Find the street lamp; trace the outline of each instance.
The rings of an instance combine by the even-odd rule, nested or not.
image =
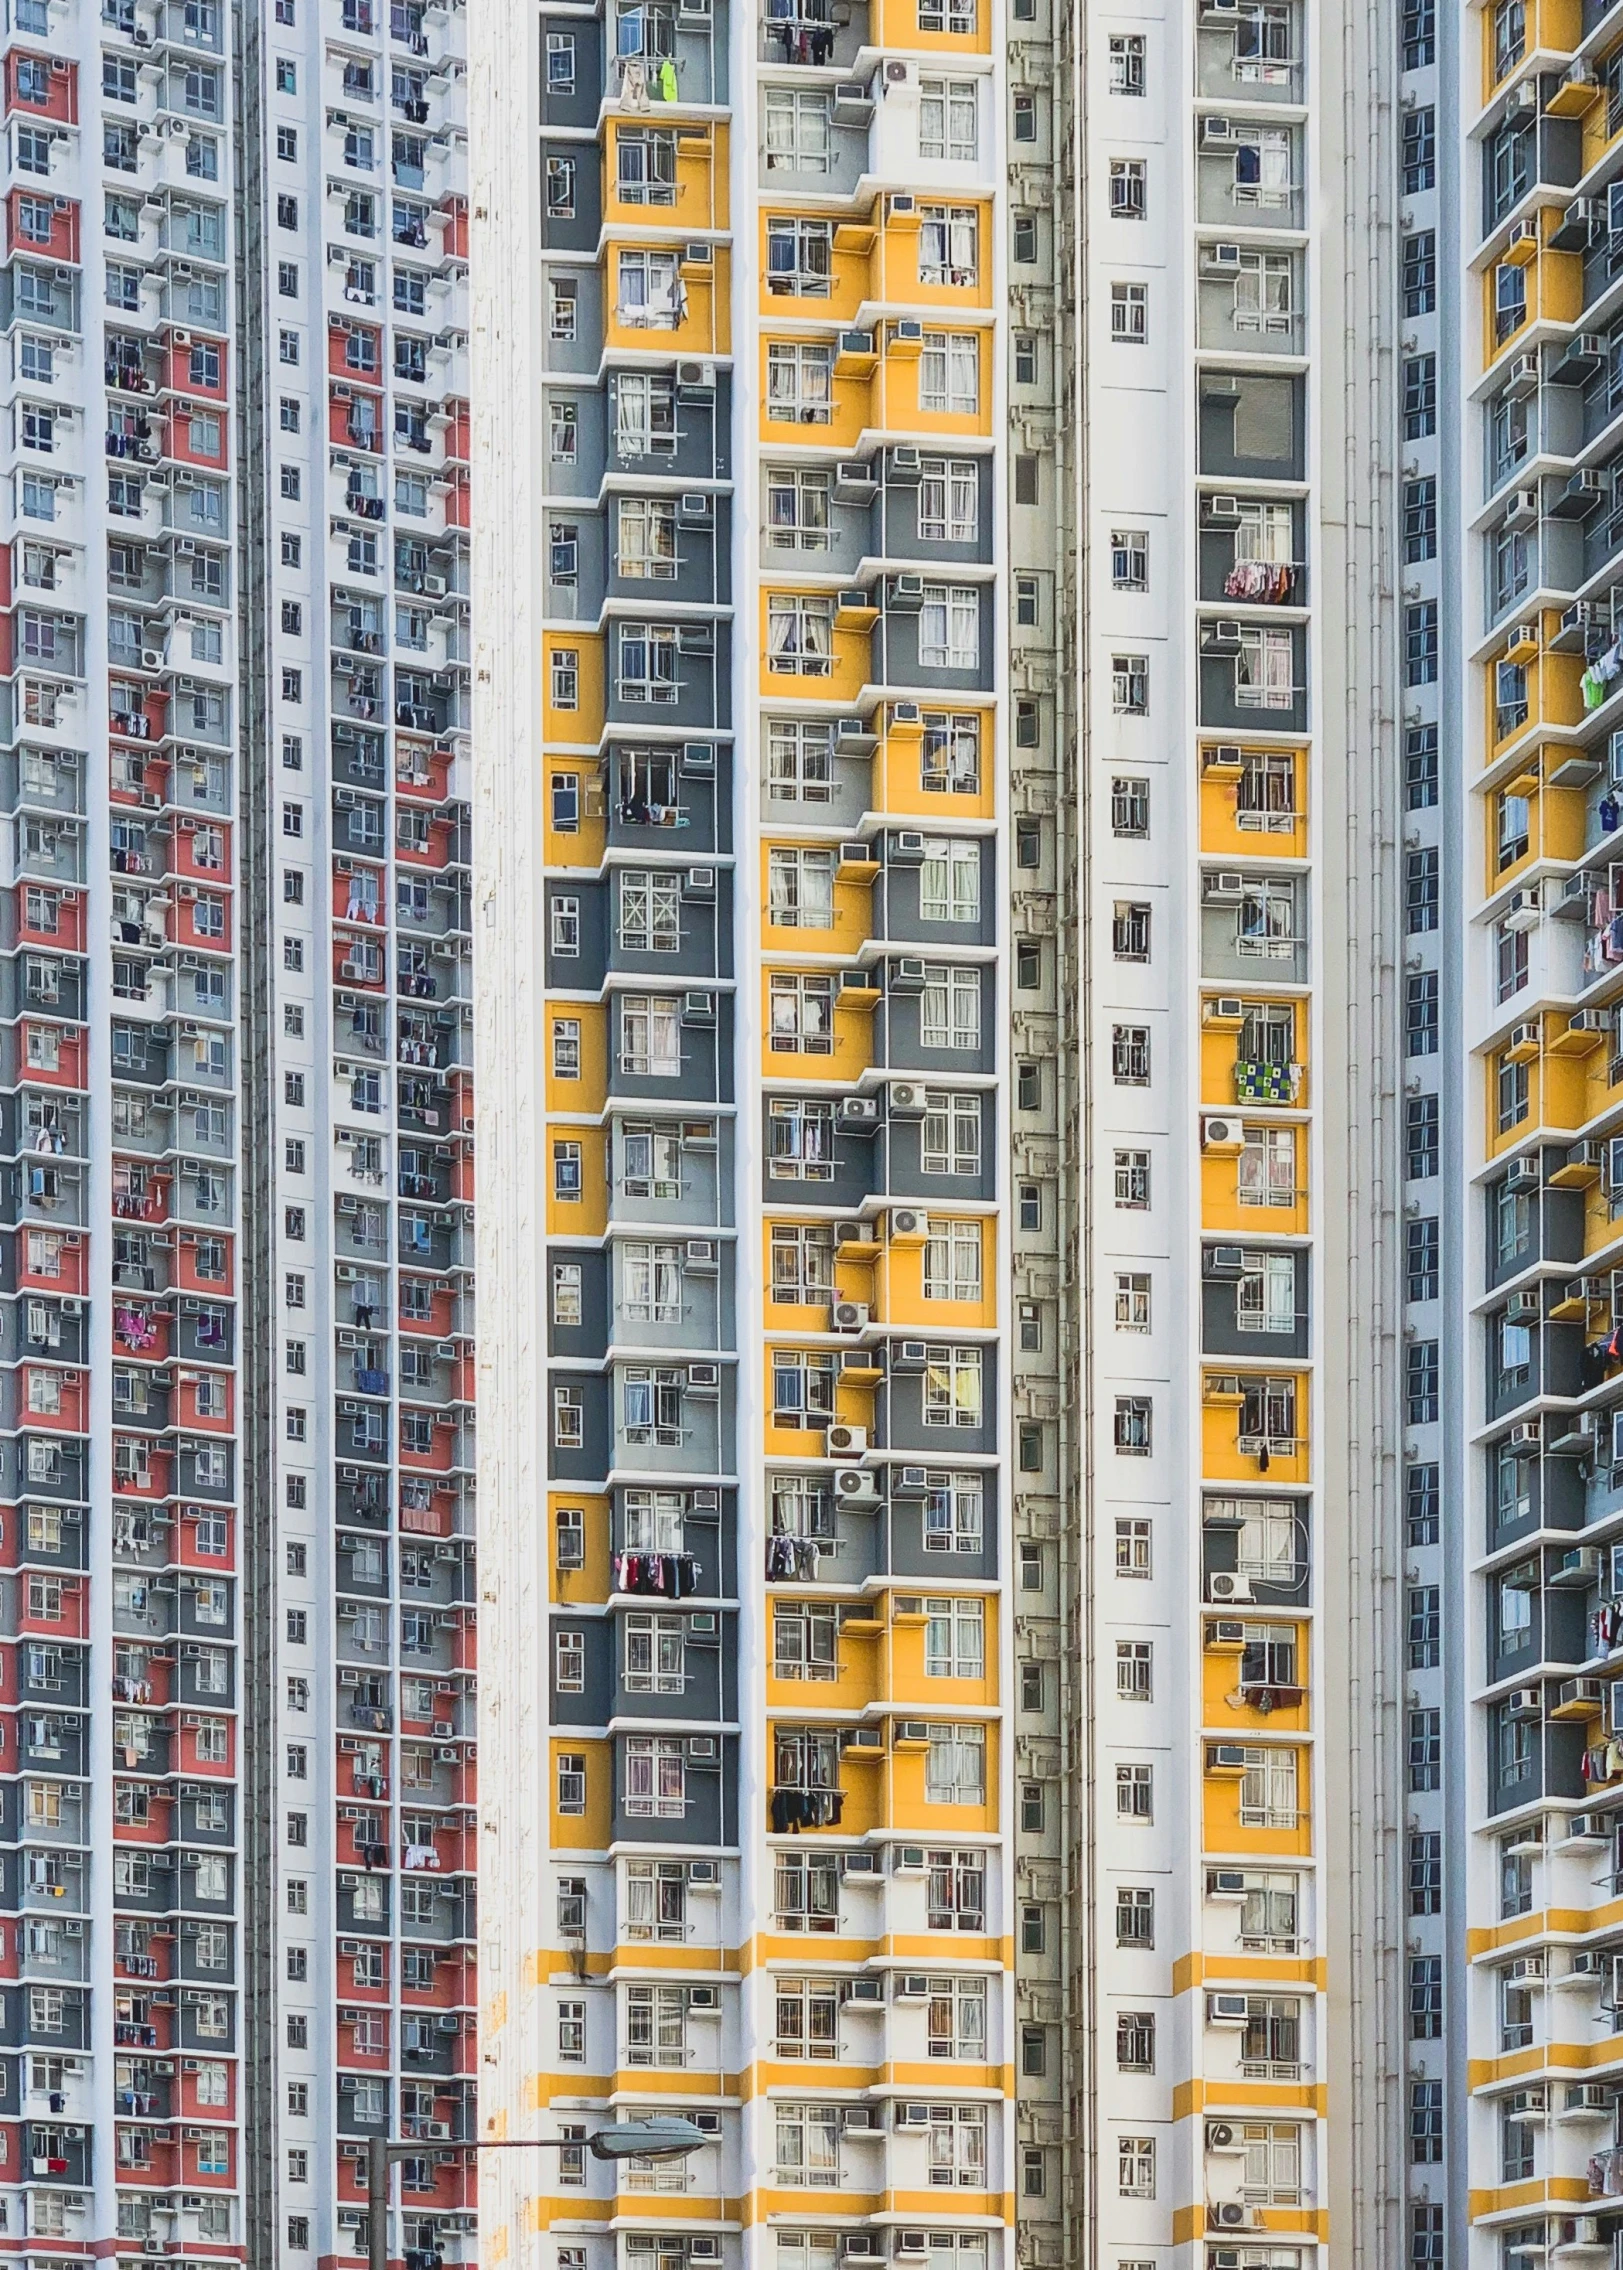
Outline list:
[[[636,2156],[659,2159],[687,2156],[709,2140],[703,2130],[691,2120],[670,2115],[607,2125],[586,2138],[518,2139],[483,2139],[464,2142],[452,2148],[464,2152],[561,2148],[582,2143],[600,2160],[618,2160]],[[387,2226],[389,2170],[394,2163],[421,2155],[422,2145],[372,2137],[368,2147],[369,2227],[369,2270],[388,2270]]]

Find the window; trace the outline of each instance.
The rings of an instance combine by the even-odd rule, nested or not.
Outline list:
[[[832,1054],[833,1047],[834,980],[824,975],[774,973],[769,978],[769,1016],[770,1050],[775,1053]]]
[[[926,1427],[980,1428],[983,1418],[982,1352],[979,1347],[955,1347],[927,1343],[924,1382],[923,1422]]]
[[[1143,34],[1110,35],[1108,46],[1109,60],[1109,91],[1116,96],[1142,97],[1146,90],[1145,56],[1146,44]]]
[[[1109,216],[1116,219],[1139,220],[1145,218],[1147,169],[1145,161],[1133,159],[1112,159],[1109,164]]]
[[[1440,1661],[1440,1587],[1432,1586],[1410,1586],[1407,1595],[1407,1659],[1410,1669],[1438,1667]]]
[[[1149,1086],[1151,1074],[1151,1035],[1148,1026],[1119,1024],[1112,1027],[1111,1060],[1113,1081],[1118,1085]]]
[[[985,1673],[984,1603],[978,1598],[962,1596],[926,1599],[925,1671],[927,1676],[979,1680]]]
[[[1405,1114],[1406,1172],[1411,1180],[1434,1177],[1439,1172],[1440,1150],[1439,1100],[1436,1093],[1407,1098]]]
[[[1116,1817],[1121,1822],[1151,1822],[1154,1817],[1154,1797],[1153,1766],[1148,1763],[1118,1763],[1115,1769]]]
[[[920,884],[920,920],[975,925],[980,921],[981,845],[976,839],[927,838]]]
[[[1402,286],[1404,315],[1414,317],[1435,312],[1436,300],[1436,248],[1434,230],[1422,230],[1407,235],[1402,242]]]
[[[973,544],[978,535],[978,489],[977,468],[974,460],[927,457],[922,460],[918,512],[918,530],[921,540]]]
[[[1142,344],[1147,342],[1147,312],[1148,286],[1124,281],[1110,284],[1111,332],[1113,340],[1119,343]]]
[[[804,1099],[773,1097],[768,1104],[768,1169],[771,1179],[817,1181],[833,1179],[835,1145],[833,1105]]]
[[[774,551],[826,552],[830,544],[830,477],[826,471],[771,466],[767,473],[767,547]]]
[[[796,296],[828,297],[831,288],[832,224],[827,221],[774,216],[767,221],[767,282],[769,291]]]
[[[685,1776],[686,1756],[682,1740],[666,1736],[632,1735],[626,1737],[624,1808],[628,1815],[681,1818],[686,1810]]]
[[[1409,1058],[1436,1054],[1439,1044],[1440,996],[1438,971],[1411,973],[1405,980],[1405,1049]]]
[[[771,342],[768,347],[767,415],[772,421],[828,424],[831,414],[832,390],[832,351],[828,346]]]
[[[775,2105],[776,2172],[779,2182],[796,2186],[835,2188],[839,2182],[839,2132],[840,2110],[837,2104],[796,2104],[780,2102]]]
[[[978,209],[973,206],[951,206],[927,204],[920,208],[920,239],[919,272],[922,283],[968,285],[975,283],[978,271]]]
[[[1153,2137],[1122,2135],[1118,2141],[1118,2193],[1126,2198],[1153,2199],[1156,2195],[1156,2143]]]
[[[560,1751],[557,1755],[557,1811],[564,1816],[582,1816],[586,1809],[586,1760],[584,1754]]]
[[[938,1050],[978,1050],[980,1046],[981,979],[979,969],[932,964],[927,967],[920,1011],[920,1036],[923,1047]]]
[[[926,711],[923,716],[924,735],[921,752],[921,787],[928,793],[978,795],[981,781],[981,721],[978,713],[951,713]]]
[[[1246,1746],[1240,1793],[1240,1817],[1242,1826],[1295,1829],[1298,1816],[1297,1752],[1290,1749],[1265,1749]]]
[[[978,157],[977,81],[923,76],[920,81],[919,108],[919,153],[921,158],[971,163]]]
[[[1435,0],[1405,0],[1401,20],[1402,70],[1409,72],[1430,66],[1435,60]]]
[[[833,604],[827,599],[800,594],[770,593],[768,600],[768,667],[775,672],[820,677],[829,676],[832,666]]]
[[[1117,715],[1148,715],[1148,656],[1132,654],[1116,654],[1111,659],[1112,706]]]
[[[1414,195],[1436,187],[1436,118],[1434,106],[1419,105],[1402,115],[1402,181],[1404,195]]]
[[[968,672],[979,667],[979,594],[975,586],[953,586],[925,583],[920,617],[919,658],[922,666]]]
[[[1435,557],[1437,548],[1437,483],[1434,475],[1405,481],[1402,493],[1402,558],[1405,563],[1418,563]]]
[[[767,170],[794,170],[811,173],[826,173],[829,169],[831,145],[831,119],[829,98],[825,93],[770,86],[766,89],[765,144]]]
[[[924,332],[920,368],[919,404],[924,411],[966,415],[979,413],[980,341],[976,333]]]
[[[1112,582],[1115,589],[1144,592],[1148,586],[1148,533],[1142,530],[1118,529],[1112,531],[1111,542]]]
[[[1153,1403],[1146,1395],[1115,1398],[1113,1422],[1113,1446],[1117,1455],[1148,1456],[1152,1450]]]
[[[1155,2070],[1155,2017],[1153,2012],[1119,2012],[1116,2021],[1116,2056],[1118,2070],[1151,2073]]]
[[[1433,434],[1436,429],[1436,355],[1430,352],[1406,358],[1403,363],[1403,400],[1404,434],[1406,439],[1417,439]]]
[[[1153,1643],[1117,1641],[1116,1646],[1116,1691],[1119,1699],[1137,1702],[1150,1702],[1153,1698]]]
[[[1150,955],[1151,908],[1145,903],[1117,901],[1114,905],[1112,927],[1112,950],[1114,958],[1121,961],[1148,962]]]
[[[1410,1709],[1408,1716],[1408,1788],[1416,1793],[1440,1789],[1442,1744],[1440,1711],[1434,1708]]]
[[[769,921],[776,926],[828,931],[834,920],[834,854],[830,851],[773,847],[769,852],[768,883]]]
[[[1440,1832],[1411,1832],[1408,1839],[1407,1875],[1409,1911],[1411,1915],[1437,1914],[1441,1909],[1442,1877],[1442,1840]]]
[[[622,996],[620,1062],[622,1072],[629,1076],[677,1078],[681,1070],[680,1001],[678,997],[658,997],[629,994]]]
[[[1443,2130],[1443,2090],[1441,2081],[1411,2080],[1409,2088],[1409,2156],[1411,2163],[1421,2164],[1441,2161]]]

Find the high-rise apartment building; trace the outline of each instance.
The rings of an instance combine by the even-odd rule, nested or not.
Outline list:
[[[1110,2263],[1305,2270],[1338,2243],[1397,2260],[1403,2207],[1401,1502],[1394,558],[1387,509],[1396,395],[1394,29],[1307,1],[1057,14],[1042,0],[647,0],[596,10],[518,0],[473,27],[477,789],[487,1650],[484,2117],[552,2148],[486,2171],[486,2247],[548,2266]],[[687,2163],[605,2168],[587,2150],[595,2127],[650,2107],[691,2114],[706,2138]]]
[[[1443,1015],[1452,1088],[1443,1110],[1445,1182],[1417,1184],[1416,1217],[1436,1214],[1452,1298],[1432,1347],[1443,1394],[1440,1605],[1445,1746],[1464,1764],[1441,1824],[1445,2000],[1436,2065],[1446,2104],[1429,2194],[1474,2260],[1521,2270],[1537,2259],[1579,2265],[1615,2255],[1623,2222],[1623,1991],[1616,1898],[1623,1881],[1623,1689],[1616,1684],[1623,1450],[1618,1414],[1619,1219],[1622,1197],[1616,840],[1623,755],[1618,719],[1617,319],[1619,26],[1606,10],[1491,7],[1415,36],[1405,143],[1436,202],[1416,197],[1404,263],[1406,349],[1423,368],[1425,428],[1404,478],[1422,490],[1435,462],[1445,509],[1432,540],[1439,653],[1413,673],[1418,730],[1430,673],[1452,697],[1441,703]]]
[[[238,13],[198,0],[13,0],[4,20],[6,1158],[0,1756],[6,1810],[0,1885],[0,2236],[17,2262],[337,2263],[364,2255],[365,2138],[386,2132],[424,2147],[402,2172],[396,2257],[467,2259],[473,2182],[453,2143],[471,2133],[474,2078],[471,1061],[467,804],[466,142],[460,12],[407,0],[284,0]]]

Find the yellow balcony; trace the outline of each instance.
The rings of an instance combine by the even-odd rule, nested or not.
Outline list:
[[[558,1601],[567,1606],[601,1603],[609,1599],[612,1577],[610,1507],[609,1499],[559,1489],[548,1494],[549,1522]],[[572,1555],[579,1552],[580,1566],[567,1565]]]
[[[589,1002],[568,1003],[550,999],[545,1006],[546,1098],[548,1111],[575,1113],[598,1113],[606,1102],[609,1084],[607,1011],[602,1005]]]
[[[1200,782],[1200,847],[1203,853],[1233,859],[1307,856],[1306,753],[1297,750],[1249,749],[1239,743],[1209,743],[1202,747]]]
[[[669,122],[611,115],[605,125],[603,176],[603,222],[616,227],[662,226],[698,232],[725,231],[729,226],[728,125],[718,121]]]
[[[1304,1108],[1308,1100],[1305,1003],[1237,993],[1203,996],[1201,1040],[1201,1101],[1208,1110],[1239,1107],[1247,1112],[1281,1108]],[[1228,1021],[1206,1024],[1205,1007],[1220,998],[1242,1001],[1242,1023],[1236,1031]]]
[[[763,332],[761,348],[761,439],[774,449],[801,441],[821,451],[851,452],[870,428],[914,434],[919,440],[990,437],[993,331],[979,310],[885,320],[858,349],[826,365],[805,352],[815,344],[802,334],[774,340]],[[814,303],[773,300],[771,315],[800,315]],[[823,345],[832,359],[840,338],[832,325]],[[945,363],[951,366],[946,392],[939,392]]]
[[[1500,54],[1494,10],[1488,8],[1480,15],[1483,75],[1482,103],[1485,107],[1496,89],[1514,74],[1526,57],[1536,54],[1571,54],[1583,39],[1582,0],[1527,0],[1524,38],[1515,54]]]
[[[1516,779],[1501,786],[1489,798],[1489,825],[1485,832],[1485,890],[1496,893],[1525,868],[1542,859],[1576,861],[1584,855],[1586,821],[1585,788],[1599,770],[1592,752],[1556,745],[1532,749]],[[1507,810],[1507,798],[1527,805],[1525,820],[1514,804]]]
[[[547,1226],[550,1235],[587,1238],[600,1237],[607,1229],[609,1194],[604,1163],[604,1147],[601,1133],[591,1127],[548,1127],[547,1138]]]
[[[911,701],[890,703],[875,719],[878,736],[872,771],[873,808],[893,816],[926,819],[941,824],[993,816],[995,712],[968,697],[943,708]]]
[[[1304,1374],[1211,1369],[1202,1375],[1202,1473],[1208,1480],[1244,1483],[1266,1477],[1274,1483],[1307,1482],[1311,1474],[1308,1433],[1309,1381]]]
[[[577,1851],[606,1851],[612,1838],[614,1803],[614,1754],[611,1742],[562,1737],[551,1742],[549,1760],[550,1839],[555,1848]],[[575,1801],[577,1760],[584,1766],[584,1810],[564,1812],[560,1808],[560,1796],[566,1793],[571,1804]]]
[[[789,215],[764,202],[757,223],[761,314],[768,319],[795,315],[852,326],[869,304],[915,308],[923,312],[991,309],[992,206],[976,198],[931,198],[904,191],[877,200],[870,221],[830,228],[831,220],[799,211]]]
[[[761,683],[763,693],[769,697],[823,701],[849,705],[856,702],[871,675],[871,639],[869,626],[842,627],[835,593],[796,591],[779,587],[764,589],[760,596]]]
[[[605,281],[604,345],[607,350],[701,358],[730,353],[730,247],[696,241],[682,246],[665,240],[641,245],[614,243],[608,247]]]
[[[1272,1126],[1230,1111],[1222,1115],[1203,1115],[1201,1174],[1201,1228],[1251,1238],[1305,1233],[1309,1226],[1306,1181],[1306,1135],[1301,1126]],[[1207,1132],[1215,1125],[1235,1140],[1207,1140]]]
[[[1203,1724],[1210,1730],[1243,1735],[1249,1732],[1306,1732],[1308,1724],[1307,1681],[1307,1627],[1284,1622],[1261,1622],[1238,1611],[1231,1617],[1206,1619],[1202,1659]],[[1255,1640],[1264,1633],[1272,1653],[1264,1653]],[[1253,1644],[1233,1638],[1236,1633],[1244,1634]]]
[[[1311,1755],[1306,1749],[1286,1744],[1243,1741],[1231,1744],[1208,1739],[1204,1747],[1202,1834],[1206,1855],[1280,1856],[1309,1854],[1312,1850],[1310,1813]],[[1240,1752],[1239,1762],[1226,1753]]]
[[[764,1054],[767,1076],[853,1085],[869,1063],[872,1045],[871,1011],[878,997],[867,971],[812,972],[764,970],[760,1011],[766,1041]]]
[[[992,18],[989,10],[972,0],[958,6],[937,8],[922,0],[871,0],[870,37],[875,48],[942,57],[991,53]]]
[[[852,863],[843,857],[844,847],[787,845],[768,841],[760,849],[760,885],[763,910],[762,943],[764,950],[855,957],[871,933],[872,883],[879,870],[872,858]]]
[[[1482,278],[1484,338],[1487,366],[1512,349],[1531,327],[1541,322],[1574,324],[1584,311],[1583,255],[1554,249],[1547,240],[1559,221],[1562,207],[1541,208],[1537,218],[1529,220],[1525,234],[1520,226],[1497,264],[1489,267]]]

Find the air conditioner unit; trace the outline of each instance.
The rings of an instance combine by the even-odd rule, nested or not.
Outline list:
[[[1513,492],[1503,525],[1513,529],[1536,525],[1539,517],[1539,490],[1535,487],[1525,487]]]
[[[832,1457],[860,1457],[866,1453],[868,1446],[868,1430],[863,1426],[837,1424],[829,1427],[826,1436],[827,1451]]]
[[[1535,1451],[1541,1446],[1541,1420],[1534,1418],[1519,1423],[1510,1430],[1508,1440],[1512,1451]]]
[[[1543,1981],[1547,1974],[1546,1957],[1541,1953],[1520,1957],[1506,1966],[1504,1976],[1511,1983]]]
[[[1204,878],[1202,896],[1207,904],[1240,904],[1245,897],[1246,879],[1242,873],[1235,871],[1218,871]]]
[[[892,1469],[891,1491],[892,1497],[920,1497],[928,1494],[928,1469],[921,1466],[905,1465],[898,1469]]]
[[[1239,1246],[1215,1245],[1204,1247],[1202,1255],[1202,1272],[1207,1278],[1237,1280],[1245,1274],[1245,1250]]]
[[[1542,1701],[1541,1690],[1537,1687],[1524,1687],[1512,1691],[1505,1702],[1505,1713],[1509,1718],[1521,1720],[1537,1719],[1542,1716]]]
[[[1233,121],[1226,116],[1208,115],[1201,121],[1201,139],[1203,147],[1220,147],[1226,150],[1234,147],[1238,139]]]
[[[697,867],[686,870],[682,885],[682,895],[691,898],[714,898],[717,886],[716,869],[708,867]]]
[[[1203,1150],[1237,1152],[1244,1146],[1244,1131],[1242,1122],[1231,1117],[1205,1116],[1201,1123],[1201,1141]]]
[[[687,1383],[691,1391],[698,1393],[716,1393],[720,1388],[720,1367],[714,1362],[689,1363],[687,1374]]]
[[[1605,1815],[1581,1812],[1569,1815],[1565,1832],[1566,1841],[1608,1843],[1610,1832]],[[1577,1969],[1577,1960],[1575,1956],[1573,1968]]]
[[[1510,1191],[1537,1188],[1541,1179],[1541,1169],[1537,1155],[1526,1155],[1513,1161],[1504,1178],[1503,1188]]]
[[[1244,1773],[1246,1761],[1244,1745],[1228,1743],[1207,1743],[1205,1757],[1207,1774],[1228,1775]]]
[[[706,492],[683,492],[679,499],[679,517],[691,521],[704,521],[709,519],[711,510],[711,499]]]
[[[848,2003],[860,2003],[869,2005],[882,2004],[884,2000],[884,1980],[878,1976],[865,1976],[847,1979],[844,1986],[842,1999]]]
[[[709,266],[713,264],[713,246],[707,242],[691,241],[684,245],[682,257],[683,265],[698,266]]]
[[[869,1325],[871,1312],[868,1304],[851,1301],[838,1301],[833,1304],[831,1316],[832,1329],[837,1332],[860,1332]]]
[[[676,366],[676,383],[680,389],[713,391],[715,382],[715,367],[712,362],[696,360],[679,360]]]
[[[1516,931],[1526,931],[1536,927],[1542,911],[1540,890],[1536,885],[1515,892],[1502,919],[1504,928]]]
[[[910,1082],[893,1082],[888,1091],[888,1105],[891,1118],[923,1118],[926,1108],[926,1093],[922,1085]]]
[[[851,1507],[875,1507],[881,1502],[877,1480],[871,1473],[849,1468],[835,1475],[835,1497],[839,1504]]]
[[[1206,1894],[1209,1899],[1223,1901],[1245,1898],[1247,1890],[1245,1872],[1237,1869],[1209,1869],[1206,1876]]]
[[[927,2129],[930,2123],[930,2106],[922,2103],[899,2103],[896,2108],[895,2126],[899,2129]]]
[[[694,991],[686,993],[683,998],[682,1022],[693,1025],[714,1023],[716,1012],[715,996],[711,993]]]
[[[907,700],[893,702],[890,709],[890,717],[893,725],[918,725],[921,721],[921,708],[918,702]]]
[[[714,1886],[720,1883],[720,1863],[714,1860],[696,1859],[688,1862],[688,1882],[694,1886]]]
[[[1507,1322],[1519,1324],[1537,1323],[1541,1316],[1540,1296],[1536,1290],[1524,1290],[1511,1295],[1508,1299],[1504,1313]]]
[[[880,1109],[878,1098],[870,1096],[854,1095],[843,1097],[840,1102],[838,1117],[842,1125],[850,1127],[874,1127],[879,1123]]]
[[[1229,1571],[1215,1571],[1207,1573],[1206,1590],[1208,1599],[1214,1602],[1250,1603],[1254,1597],[1250,1578]]]
[[[930,2234],[922,2230],[901,2230],[896,2233],[895,2249],[898,2256],[918,2256],[927,2254],[930,2249]]]
[[[903,1240],[923,1243],[929,1236],[929,1216],[924,1212],[909,1208],[893,1209],[889,1217],[889,1235],[892,1242]]]

